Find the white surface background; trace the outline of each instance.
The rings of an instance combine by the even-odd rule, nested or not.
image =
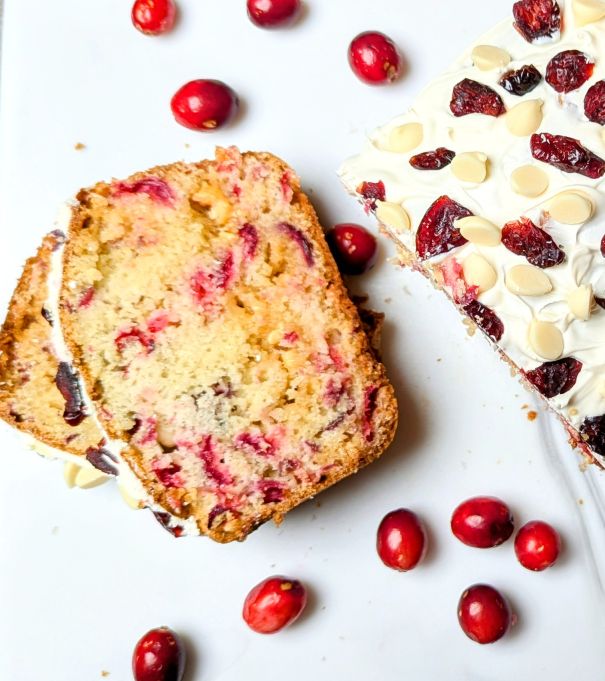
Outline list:
[[[480,337],[468,338],[456,312],[418,276],[387,264],[384,254],[374,271],[356,283],[388,317],[383,352],[400,399],[401,427],[396,442],[377,464],[290,514],[280,529],[267,524],[241,545],[218,546],[205,539],[174,540],[145,512],[132,512],[122,503],[112,483],[88,492],[65,489],[59,464],[38,458],[7,428],[0,429],[0,680],[91,681],[110,671],[109,681],[129,681],[132,644],[149,628],[167,623],[188,638],[191,657],[187,681],[340,681],[529,681],[534,679],[600,681],[605,677],[605,608],[598,566],[605,558],[599,472],[579,473],[577,456],[568,449],[560,426],[540,409],[538,421],[529,423],[521,406],[531,401]],[[83,185],[179,158],[197,159],[211,155],[215,144],[274,151],[297,168],[326,225],[345,220],[366,221],[359,207],[341,191],[335,172],[341,160],[358,149],[366,131],[406,108],[422,84],[442,71],[463,46],[510,12],[511,1],[309,0],[307,17],[292,30],[267,33],[248,23],[243,1],[180,0],[181,20],[171,36],[146,39],[130,26],[130,0],[76,1],[6,0],[3,36],[0,147],[0,303],[4,308],[24,260],[49,228],[58,204]],[[561,529],[566,548],[560,564],[543,574],[531,574],[516,563],[511,542],[493,551],[472,550],[455,541],[448,530],[451,511],[463,498],[480,493],[499,495],[510,503],[519,524],[539,516]],[[257,581],[276,572],[302,578],[312,590],[311,607],[298,625],[272,638],[249,632],[239,617],[243,598]],[[230,128],[207,136],[180,128],[170,119],[169,98],[182,83],[196,77],[222,78],[239,92],[245,105],[239,121]],[[520,619],[512,635],[492,646],[481,647],[467,640],[456,624],[456,603],[463,588],[479,580],[495,584],[508,595]],[[410,574],[393,573],[380,565],[374,550],[374,530],[384,513],[403,504],[421,513],[430,529],[431,547],[427,562]],[[387,30],[403,49],[410,68],[394,87],[374,90],[355,80],[345,60],[347,43],[357,32],[373,28]],[[85,151],[74,151],[75,142],[87,144]]]

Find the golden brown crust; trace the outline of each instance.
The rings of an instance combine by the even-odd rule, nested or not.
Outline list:
[[[87,419],[78,426],[69,426],[63,419],[64,400],[57,389],[54,381],[58,366],[58,361],[52,349],[50,322],[41,314],[47,297],[47,283],[52,253],[62,240],[60,233],[51,233],[45,237],[35,256],[26,261],[22,275],[10,301],[8,312],[0,333],[0,417],[11,425],[46,445],[83,457],[87,448],[98,442],[101,436],[91,419]]]
[[[327,245],[315,212],[306,196],[302,193],[299,182],[291,173],[290,184],[293,190],[292,205],[296,207],[308,228],[307,237],[319,254],[318,260],[321,264],[321,275],[329,284],[339,321],[354,329],[351,340],[357,359],[355,372],[375,388],[375,407],[372,424],[374,432],[372,441],[362,448],[332,452],[333,459],[340,464],[328,471],[317,484],[299,486],[295,492],[282,501],[267,507],[253,518],[231,518],[218,527],[206,528],[200,517],[196,519],[201,532],[220,542],[242,540],[255,528],[270,519],[279,522],[289,510],[374,460],[388,447],[394,436],[397,423],[397,406],[393,389],[387,378],[384,366],[376,360],[357,310],[348,295]],[[74,209],[64,256],[65,272],[61,301],[61,322],[64,335],[90,394],[96,399],[94,381],[85,363],[83,353],[76,340],[74,321],[66,303],[71,293],[68,287],[71,276],[76,277],[78,271],[70,269],[70,263],[89,248],[93,249],[98,236],[97,226],[89,223],[88,208],[91,194],[107,196],[111,188],[105,183],[100,183],[88,190],[83,190],[77,195],[78,203]],[[182,489],[168,489],[150,476],[140,453],[133,446],[125,449],[125,458],[156,502],[173,513],[186,517],[195,514],[197,499]],[[200,169],[207,172],[216,161],[205,161],[189,165],[182,163],[156,167],[128,178],[126,182],[134,182],[150,175],[165,179],[175,171],[190,173]],[[253,158],[286,173],[292,172],[284,162],[269,153],[243,153],[244,159]],[[116,430],[100,410],[99,415],[112,438],[128,440],[127,434]],[[374,318],[375,326],[380,326],[380,319]],[[366,321],[371,321],[368,313]]]

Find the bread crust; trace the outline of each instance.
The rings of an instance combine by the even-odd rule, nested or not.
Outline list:
[[[243,159],[253,159],[288,174],[293,192],[292,205],[296,205],[310,231],[305,234],[316,250],[322,276],[330,283],[330,289],[340,320],[354,331],[350,342],[354,345],[357,359],[355,373],[364,377],[376,388],[376,400],[372,420],[374,437],[364,448],[345,452],[330,452],[331,457],[343,463],[327,472],[318,483],[299,486],[281,502],[269,505],[253,517],[235,517],[219,527],[206,527],[201,518],[195,514],[197,500],[184,490],[167,489],[146,471],[141,454],[132,446],[125,447],[124,457],[156,502],[178,517],[174,501],[177,496],[181,517],[194,517],[201,533],[223,543],[243,539],[258,526],[271,519],[279,523],[288,511],[378,458],[393,440],[397,426],[398,410],[393,388],[388,380],[384,366],[376,359],[356,307],[349,297],[328,247],[316,214],[293,172],[281,159],[265,152],[259,153],[248,152],[242,155]],[[106,194],[109,190],[109,184],[99,183],[93,187],[80,192],[74,207],[64,254],[64,275],[61,296],[61,324],[65,339],[90,395],[96,400],[94,380],[85,361],[83,352],[76,339],[76,324],[68,305],[70,280],[77,275],[70,267],[82,251],[94,245],[99,236],[96,225],[90,224],[88,209],[91,194]],[[124,182],[133,183],[150,176],[167,178],[175,171],[186,173],[201,171],[207,173],[216,162],[208,160],[192,164],[178,163],[165,166],[158,166],[131,176]],[[128,442],[128,434],[115,430],[111,421],[98,409],[98,415],[111,437]]]
[[[63,419],[64,402],[53,381],[59,364],[52,347],[50,322],[41,314],[47,296],[47,283],[53,251],[61,244],[63,237],[59,232],[52,232],[45,237],[35,256],[26,261],[22,274],[9,304],[7,315],[0,331],[0,417],[12,426],[50,447],[65,451],[76,456],[84,457],[87,448],[99,442],[101,434],[89,417],[77,426],[69,426]]]

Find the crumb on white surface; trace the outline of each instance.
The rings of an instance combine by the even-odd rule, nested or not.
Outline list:
[[[86,145],[80,142],[77,142],[74,146],[74,150],[79,151],[86,149]]]
[[[470,337],[474,336],[477,330],[477,327],[475,323],[471,320],[467,318],[463,318],[462,322],[466,328],[467,333]]]

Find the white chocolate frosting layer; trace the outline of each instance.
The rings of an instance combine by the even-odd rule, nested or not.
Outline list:
[[[477,299],[495,312],[505,327],[498,345],[521,370],[528,371],[551,359],[560,335],[563,341],[562,357],[573,357],[584,364],[573,389],[548,401],[578,430],[586,418],[605,414],[605,310],[593,304],[592,295],[605,298],[605,260],[599,248],[605,229],[605,179],[591,179],[576,173],[566,173],[533,158],[530,151],[530,135],[534,130],[575,138],[597,155],[605,159],[604,129],[584,116],[584,95],[593,84],[605,78],[605,17],[580,26],[586,19],[576,22],[571,2],[560,3],[564,25],[560,38],[530,44],[513,28],[513,15],[480,38],[447,71],[420,94],[410,110],[374,132],[359,155],[345,162],[339,171],[343,182],[353,194],[363,181],[384,182],[387,202],[401,205],[410,219],[411,229],[403,229],[381,222],[391,235],[405,250],[416,254],[416,231],[427,209],[439,196],[446,195],[501,229],[508,222],[526,216],[547,232],[566,254],[563,263],[541,270],[548,278],[553,290],[537,295],[521,295],[507,288],[507,273],[515,266],[528,264],[525,257],[514,254],[502,244],[488,246],[470,242],[422,263],[432,276],[439,265],[452,258],[462,265],[471,254],[481,255],[496,273],[496,280],[486,291],[482,285]],[[581,50],[595,61],[594,73],[583,86],[567,94],[558,94],[544,79],[547,63],[560,51]],[[455,117],[449,108],[453,87],[466,77],[487,85],[500,95],[508,113],[499,117],[477,114]],[[466,182],[452,164],[438,171],[417,170],[408,163],[410,156],[444,147],[459,155],[473,153],[475,161],[487,156],[487,173],[483,181],[473,166],[468,166],[478,180]],[[521,97],[510,94],[497,83],[505,72],[533,64],[543,77],[538,87]],[[395,128],[412,122],[422,126],[422,141],[413,149],[403,153],[392,151],[389,141]],[[548,211],[555,197],[572,189],[581,196],[555,200],[553,211],[561,222],[557,222]],[[536,101],[536,105],[527,107],[527,119],[517,120],[519,103]],[[492,272],[476,259],[465,270],[473,272]],[[499,51],[480,49],[478,65],[473,64],[473,50],[478,46],[492,46]],[[524,166],[535,168],[541,172],[513,172]],[[546,174],[548,186],[541,194],[542,174]],[[547,329],[535,322],[548,322],[556,327]],[[508,64],[500,51],[505,51],[510,57]],[[527,186],[527,192],[519,193],[520,186]],[[492,281],[484,273],[482,282]],[[511,126],[511,111],[516,112]],[[485,68],[491,58],[492,68]]]

